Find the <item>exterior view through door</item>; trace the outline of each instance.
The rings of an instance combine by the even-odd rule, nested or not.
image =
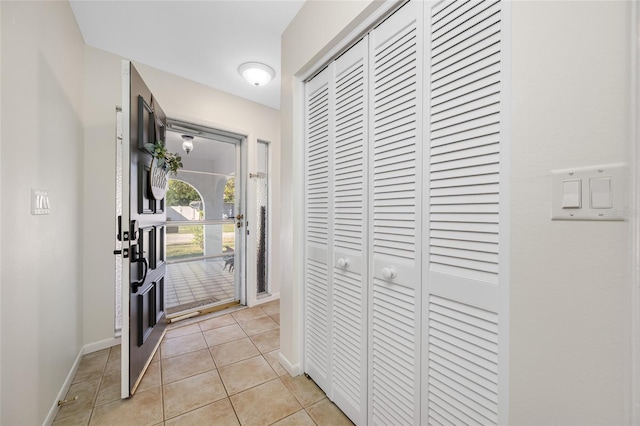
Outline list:
[[[167,210],[166,247],[167,265],[166,296],[167,314],[172,315],[237,303],[241,300],[241,286],[243,274],[243,250],[244,216],[242,201],[241,179],[236,179],[236,174],[240,169],[242,137],[191,124],[169,120],[167,128],[167,150],[181,153],[183,166],[175,176],[170,176],[166,200]]]

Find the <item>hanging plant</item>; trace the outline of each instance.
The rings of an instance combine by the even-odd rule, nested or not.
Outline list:
[[[166,145],[159,139],[156,143],[146,143],[144,147],[156,160],[156,167],[161,168],[175,176],[178,170],[183,167],[181,156],[175,153],[167,152]]]

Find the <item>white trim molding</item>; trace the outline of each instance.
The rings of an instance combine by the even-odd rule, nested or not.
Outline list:
[[[251,306],[259,306],[272,301],[281,299],[280,298],[280,293],[278,292],[279,293],[268,294],[270,295],[261,296],[257,297],[254,301],[254,304]]]
[[[502,4],[502,43],[501,95],[500,146],[500,186],[499,191],[501,200],[499,213],[500,217],[499,231],[500,237],[499,262],[500,266],[499,304],[498,311],[501,317],[499,321],[499,334],[501,341],[498,354],[498,397],[499,403],[498,424],[509,424],[510,394],[510,318],[511,258],[511,187],[512,176],[511,172],[512,112],[512,74],[512,3],[507,1]]]
[[[627,384],[630,397],[625,401],[628,424],[640,424],[640,82],[637,75],[640,70],[640,9],[636,1],[631,3],[632,10],[630,26],[631,30],[630,75],[630,81],[632,93],[631,99],[630,134],[631,165],[630,170],[630,205],[631,209],[629,217],[631,228],[631,271],[630,294],[631,326],[629,331],[630,349],[630,383]]]
[[[68,392],[79,366],[81,361],[84,354],[84,348],[81,348],[61,388],[48,413],[48,414],[43,423],[44,426],[52,425],[58,413],[59,409],[58,401],[63,400]]]
[[[115,338],[105,339],[100,341],[87,344],[83,347],[82,354],[84,355],[95,352],[105,349],[113,347],[121,344],[121,337],[113,337]]]
[[[43,426],[47,426],[52,425],[58,413],[59,409],[58,401],[64,400],[67,394],[84,355],[113,347],[121,344],[121,340],[118,336],[113,338],[107,339],[87,344],[80,349],[72,366],[66,378],[43,423]]]
[[[279,353],[279,361],[282,366],[290,375],[294,377],[302,374],[303,372],[302,364],[300,363],[293,364],[281,353]]]

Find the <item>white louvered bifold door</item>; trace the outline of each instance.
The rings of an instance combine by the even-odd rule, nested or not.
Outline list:
[[[355,424],[364,425],[367,421],[367,327],[366,254],[367,169],[366,146],[368,141],[367,116],[368,37],[365,37],[337,59],[330,67],[333,74],[331,81],[335,95],[333,153],[333,250],[333,291],[332,296],[333,308],[332,400]]]
[[[369,149],[371,189],[370,212],[370,323],[370,403],[369,424],[384,425],[407,425],[420,423],[420,355],[421,199],[422,89],[423,69],[422,29],[423,1],[413,1],[402,7],[370,33],[370,57],[371,129]]]
[[[507,322],[501,290],[507,277],[501,275],[505,270],[499,259],[506,238],[501,231],[501,212],[506,194],[501,193],[501,180],[509,178],[501,173],[505,143],[502,130],[503,68],[503,17],[501,1],[453,1],[431,3],[429,37],[430,67],[429,80],[429,197],[424,204],[429,206],[428,270],[424,335],[427,342],[423,423],[438,425],[488,424],[506,424],[506,404],[500,399],[501,387],[507,384],[499,363],[501,351],[506,350],[503,320]]]
[[[325,392],[330,393],[332,347],[331,342],[331,288],[329,274],[332,268],[331,248],[332,208],[331,180],[332,172],[331,160],[332,156],[331,140],[332,132],[330,121],[332,97],[329,85],[329,70],[326,69],[305,85],[305,241],[305,304],[304,325],[305,329],[304,348],[304,369]]]

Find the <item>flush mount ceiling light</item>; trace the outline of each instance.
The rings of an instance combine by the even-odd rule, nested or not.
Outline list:
[[[257,86],[261,86],[265,85],[271,81],[275,76],[275,72],[272,68],[267,65],[261,63],[255,62],[249,62],[241,65],[238,70],[243,77],[249,84]]]
[[[181,136],[183,140],[182,147],[184,151],[188,154],[190,153],[193,148],[193,141],[194,137],[189,135],[181,135]]]

